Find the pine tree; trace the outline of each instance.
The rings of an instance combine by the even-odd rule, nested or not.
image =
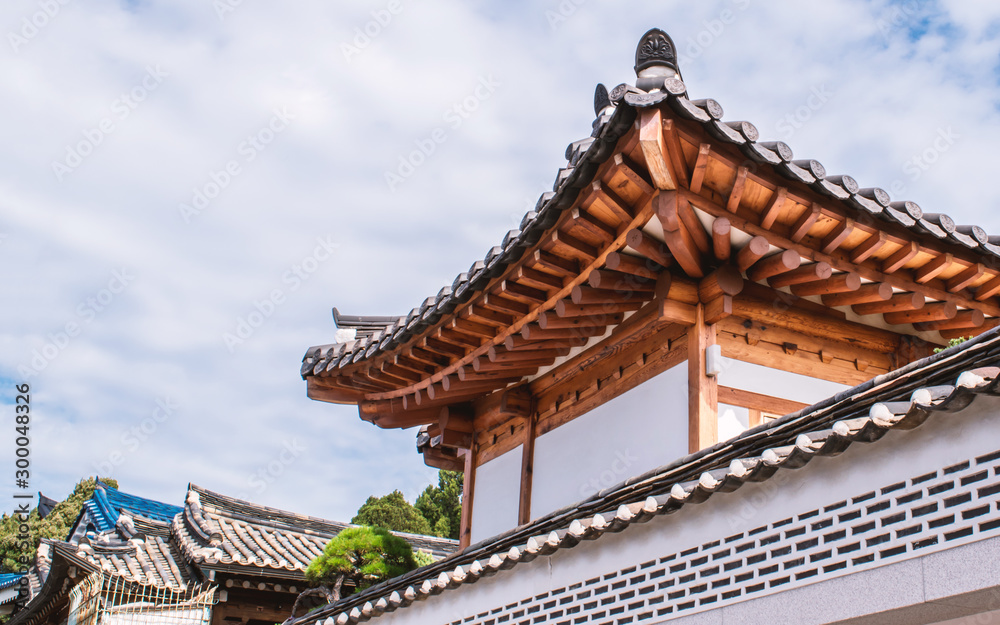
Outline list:
[[[426,535],[431,535],[431,526],[418,510],[408,503],[400,491],[396,490],[391,493],[379,498],[372,496],[360,507],[356,515],[350,522],[358,525],[375,526],[395,531]]]
[[[457,539],[460,533],[461,513],[461,499],[463,487],[463,474],[459,472],[440,470],[438,476],[438,486],[429,485],[415,501],[414,506],[428,522],[435,536]]]

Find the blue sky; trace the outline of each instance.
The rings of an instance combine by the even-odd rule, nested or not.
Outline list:
[[[349,314],[404,314],[486,254],[553,183],[567,143],[590,134],[593,86],[631,81],[635,42],[650,26],[665,28],[677,42],[690,95],[721,101],[728,120],[750,120],[765,139],[788,141],[799,158],[816,158],[833,174],[844,173],[938,212],[1000,232],[994,151],[1000,137],[998,68],[1000,5],[981,1],[902,2],[721,0],[717,2],[569,0],[531,3],[421,1],[330,3],[309,0],[281,3],[192,0],[130,2],[11,0],[0,5],[3,116],[0,125],[0,395],[4,421],[12,429],[11,386],[27,380],[33,389],[32,488],[62,498],[79,478],[107,468],[129,492],[178,504],[188,482],[302,513],[347,520],[367,496],[400,488],[411,500],[434,476],[414,451],[414,431],[381,431],[359,420],[354,409],[309,401],[297,369],[306,347],[333,341],[332,305]],[[0,499],[12,492],[13,435],[4,435],[0,447]],[[431,140],[434,150],[396,184],[387,184],[387,173],[401,174],[400,161]],[[241,322],[261,322],[236,343]]]

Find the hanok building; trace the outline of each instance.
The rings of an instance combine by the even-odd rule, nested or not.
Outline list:
[[[307,587],[303,571],[331,539],[349,524],[295,514],[228,497],[191,484],[182,508],[124,493],[102,484],[84,507],[66,541],[43,540],[29,575],[31,595],[28,605],[14,616],[13,623],[28,625],[91,625],[110,623],[121,625],[273,625],[290,617],[297,595]],[[457,543],[447,539],[401,534],[414,548],[440,558],[454,551]]]
[[[1000,338],[995,332],[933,356],[951,338],[975,336],[996,325],[1000,309],[1000,242],[978,226],[964,226],[843,175],[829,175],[817,160],[797,159],[785,143],[760,141],[752,123],[726,120],[719,102],[689,97],[668,34],[651,29],[635,52],[636,84],[597,89],[592,135],[570,145],[553,189],[503,242],[420,307],[401,317],[338,317],[338,342],[308,349],[301,369],[311,399],[357,405],[361,418],[384,428],[422,427],[417,446],[430,466],[464,470],[463,546],[459,554],[316,611],[296,624],[346,625],[361,622],[496,625],[505,623],[772,622],[931,623],[1000,609],[1000,404],[996,396]]]

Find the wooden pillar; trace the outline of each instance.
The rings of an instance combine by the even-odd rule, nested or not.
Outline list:
[[[475,452],[476,444],[473,440],[472,448],[465,451],[462,503],[459,544],[460,550],[468,547],[471,543],[471,527],[474,495],[475,475],[476,471]]]
[[[689,452],[693,453],[710,446],[718,441],[718,395],[716,378],[706,376],[706,347],[716,344],[716,326],[706,324],[703,304],[697,304],[695,324],[688,329],[688,379],[689,401]]]
[[[531,502],[534,452],[536,434],[537,414],[533,411],[525,420],[524,437],[522,444],[522,455],[519,502],[518,524],[522,525],[531,521],[531,512],[530,508]]]

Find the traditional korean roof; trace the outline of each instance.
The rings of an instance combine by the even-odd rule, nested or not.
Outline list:
[[[163,521],[141,520],[134,523],[134,531],[129,539],[122,539],[113,533],[102,534],[96,539],[85,538],[78,544],[59,542],[53,543],[52,547],[60,555],[88,563],[92,570],[100,570],[140,585],[183,590],[196,578],[171,540],[169,524]]]
[[[538,520],[482,542],[448,558],[366,590],[297,619],[297,625],[323,621],[327,625],[357,623],[444,592],[460,592],[463,586],[557,551],[572,548],[584,540],[596,540],[609,533],[619,533],[659,515],[679,513],[690,503],[701,503],[713,496],[724,496],[746,483],[767,481],[780,471],[799,468],[818,457],[838,455],[855,443],[875,443],[889,431],[915,429],[930,419],[955,419],[979,395],[1000,395],[1000,331],[994,330],[968,342],[876,378],[805,409],[747,431],[741,435],[600,492],[589,499],[550,514]]]
[[[321,554],[326,544],[349,524],[325,520],[258,505],[222,495],[190,484],[183,512],[173,519],[172,526],[177,541],[186,558],[201,568],[251,572],[281,577],[300,578],[311,561]],[[438,558],[457,550],[457,541],[395,532],[409,542],[414,548],[428,551]]]
[[[1000,312],[1000,239],[976,225],[959,225],[947,214],[925,211],[913,201],[893,199],[883,188],[862,185],[849,175],[831,175],[818,160],[797,158],[785,142],[760,140],[758,129],[747,121],[727,120],[718,101],[689,96],[673,58],[640,63],[636,85],[621,84],[609,92],[598,85],[592,133],[568,146],[551,192],[544,193],[520,224],[456,279],[400,318],[358,318],[365,330],[353,338],[307,349],[299,372],[309,383],[309,397],[340,403],[381,402],[361,417],[389,427],[405,427],[434,421],[431,412],[409,419],[382,420],[378,418],[480,397],[532,376],[580,343],[565,339],[564,308],[586,307],[590,298],[621,292],[624,280],[636,306],[615,306],[626,314],[653,297],[652,281],[663,270],[698,280],[728,262],[737,266],[740,278],[807,297],[822,297],[826,308],[862,317],[866,323],[939,343],[955,336],[976,334],[994,325]],[[622,320],[612,315],[575,338],[600,336]],[[642,41],[661,40],[672,50],[667,34],[654,29]],[[503,372],[493,362],[523,363]]]
[[[25,575],[18,573],[0,573],[0,590],[10,588],[16,586]]]
[[[84,503],[84,509],[89,515],[89,519],[94,525],[98,532],[106,532],[115,528],[121,515],[125,514],[132,517],[141,517],[152,520],[167,523],[183,510],[180,507],[141,497],[122,492],[101,482],[95,490],[93,496]]]

